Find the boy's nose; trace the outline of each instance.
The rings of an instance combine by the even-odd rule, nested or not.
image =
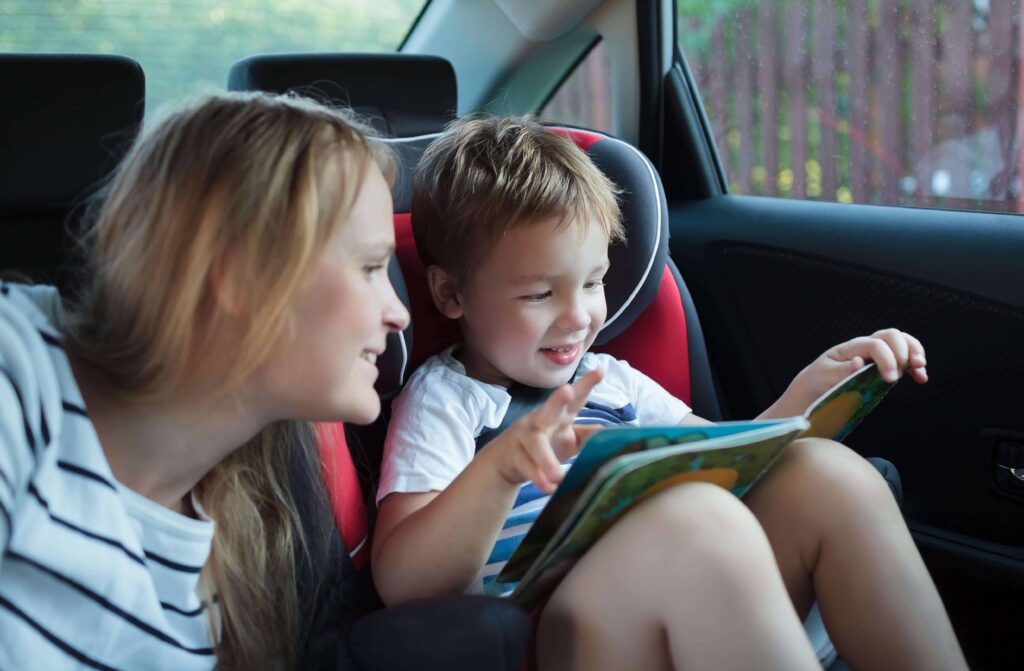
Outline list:
[[[560,318],[557,324],[560,328],[566,331],[578,331],[584,329],[590,325],[591,321],[590,315],[584,308],[583,304],[579,301],[573,301],[567,305]]]

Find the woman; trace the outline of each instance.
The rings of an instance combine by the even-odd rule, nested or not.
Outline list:
[[[93,279],[83,301],[66,315],[53,288],[3,284],[0,309],[0,668],[265,668],[298,664],[298,600],[294,561],[307,547],[289,490],[288,465],[298,459],[312,473],[318,468],[309,420],[369,422],[379,413],[374,359],[384,350],[386,333],[405,327],[409,317],[388,281],[386,266],[394,248],[390,193],[391,157],[345,114],[298,98],[221,93],[173,113],[139,140],[105,189],[88,241]]]

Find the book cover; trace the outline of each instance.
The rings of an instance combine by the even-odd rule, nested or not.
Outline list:
[[[844,438],[875,406],[893,385],[883,381],[872,363],[846,378],[816,400],[802,416],[785,419],[730,422],[704,426],[630,427],[605,429],[593,435],[582,448],[569,472],[498,576],[498,583],[517,583],[512,598],[530,604],[543,596],[621,515],[644,498],[672,485],[693,480],[715,483],[742,497],[767,470],[791,441],[804,436]]]

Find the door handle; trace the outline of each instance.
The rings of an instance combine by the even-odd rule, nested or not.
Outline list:
[[[1018,434],[1013,434],[996,430],[988,430],[984,432],[993,444],[994,482],[996,489],[1002,493],[1015,497],[1024,497],[1024,438]]]

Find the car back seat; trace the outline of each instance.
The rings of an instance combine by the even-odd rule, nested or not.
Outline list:
[[[83,210],[83,200],[108,175],[129,148],[143,122],[145,78],[139,63],[126,57],[110,55],[37,54],[0,54],[0,84],[10,98],[0,114],[0,270],[13,279],[26,278],[39,283],[57,284],[65,296],[75,288],[73,274],[73,227]]]

